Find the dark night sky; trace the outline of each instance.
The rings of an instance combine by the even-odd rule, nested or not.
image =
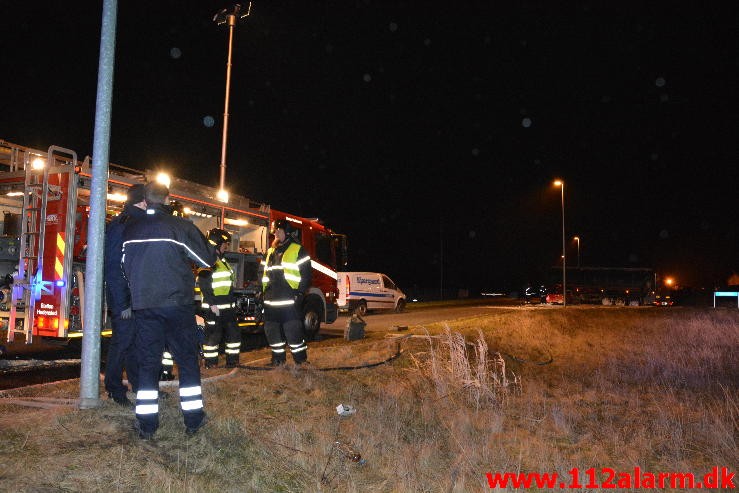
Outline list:
[[[669,2],[547,2],[403,2],[302,0],[254,2],[251,17],[235,31],[227,176],[233,190],[286,211],[323,219],[331,227],[350,236],[352,269],[385,271],[402,286],[438,287],[443,274],[445,286],[514,290],[558,262],[561,251],[560,194],[552,185],[553,178],[564,178],[568,258],[575,263],[574,235],[580,235],[584,265],[653,267],[687,285],[712,287],[739,269],[737,141],[738,25],[735,2],[702,2],[691,7]],[[227,33],[210,19],[226,2],[163,1],[119,1],[110,161],[139,169],[167,166],[185,178],[217,186],[221,144]],[[0,139],[42,149],[54,143],[91,155],[102,2],[3,2]]]

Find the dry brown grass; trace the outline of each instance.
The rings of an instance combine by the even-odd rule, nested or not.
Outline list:
[[[486,471],[565,472],[572,468],[607,467],[630,472],[637,465],[648,471],[684,471],[702,474],[714,465],[734,467],[739,463],[738,433],[739,427],[739,314],[734,310],[670,310],[604,307],[559,309],[502,309],[483,317],[412,330],[411,338],[313,344],[310,356],[315,368],[262,371],[239,369],[233,376],[205,381],[204,390],[210,422],[197,436],[186,439],[173,388],[163,405],[160,428],[154,442],[141,442],[131,430],[133,413],[106,401],[98,409],[81,411],[70,408],[36,409],[3,403],[2,396],[42,394],[53,397],[78,397],[75,382],[4,393],[0,398],[3,459],[0,469],[0,488],[4,491],[379,491],[487,491]],[[404,353],[387,364],[364,369],[321,371],[326,368],[380,362],[393,356],[399,343]],[[341,402],[357,407],[356,415],[340,418],[334,408]],[[350,447],[368,461],[363,466],[346,458],[346,447]],[[247,361],[267,356],[262,351],[243,355]],[[333,444],[338,441],[346,445],[344,452]],[[224,375],[224,369],[204,376]]]

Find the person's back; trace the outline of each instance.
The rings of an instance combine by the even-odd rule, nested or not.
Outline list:
[[[205,416],[201,388],[193,293],[195,281],[191,263],[208,269],[215,261],[215,253],[207,244],[203,236],[191,222],[172,216],[166,205],[169,189],[152,182],[146,189],[147,215],[125,227],[122,264],[130,286],[132,305],[137,327],[135,346],[140,358],[140,385],[136,397],[136,414],[139,437],[146,439],[152,438],[159,425],[158,384],[162,352],[166,346],[179,367],[179,388],[180,402],[187,433],[195,433],[204,423]]]
[[[189,221],[171,215],[161,204],[147,210],[146,216],[126,227],[124,247],[124,268],[127,277],[136,288],[131,290],[132,304],[134,310],[175,305],[190,305],[194,303],[193,292],[195,282],[192,267],[192,262],[201,267],[210,267],[214,261],[213,253],[207,246],[201,232]]]

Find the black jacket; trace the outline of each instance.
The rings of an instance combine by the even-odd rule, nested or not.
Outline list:
[[[160,206],[154,209],[149,209],[143,217],[126,225],[124,232],[123,254],[122,261],[124,273],[129,283],[133,310],[194,304],[195,277],[192,269],[194,265],[201,268],[211,267],[216,261],[215,251],[208,244],[202,233],[190,222],[180,217],[173,216],[165,207]]]
[[[126,224],[145,216],[145,211],[128,202],[121,213],[110,221],[106,227],[104,255],[104,273],[107,295],[107,305],[115,318],[125,309],[131,307],[131,301],[128,283],[123,274],[121,265],[123,234]]]

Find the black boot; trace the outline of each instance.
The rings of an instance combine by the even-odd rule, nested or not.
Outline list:
[[[238,366],[239,364],[239,356],[237,355],[227,355],[226,360],[226,368],[234,368]]]
[[[120,395],[116,395],[111,392],[108,393],[109,398],[113,400],[116,404],[126,407],[133,407],[132,403],[131,402],[127,397],[125,394]]]
[[[294,361],[296,365],[300,365],[304,363],[307,363],[307,350],[304,350],[293,354],[293,361]]]
[[[271,361],[269,365],[269,366],[274,367],[278,367],[284,365],[286,362],[286,357],[284,353],[276,355],[273,352]]]

